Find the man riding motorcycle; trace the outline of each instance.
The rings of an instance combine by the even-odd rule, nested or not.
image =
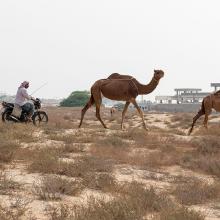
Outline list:
[[[34,105],[32,103],[25,101],[27,100],[31,100],[36,101],[35,98],[29,95],[28,94],[27,90],[29,86],[29,82],[27,81],[23,81],[25,82],[22,82],[17,91],[16,97],[15,100],[15,105],[16,105],[22,109],[23,111],[27,113],[28,120],[31,121],[31,118],[33,114],[34,110]]]

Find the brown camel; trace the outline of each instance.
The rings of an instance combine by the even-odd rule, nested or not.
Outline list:
[[[81,127],[84,116],[87,110],[94,104],[96,105],[96,116],[103,126],[105,128],[107,128],[100,116],[100,108],[102,100],[102,95],[107,98],[113,100],[122,101],[126,101],[122,114],[121,128],[123,129],[123,123],[125,114],[130,103],[132,103],[137,109],[142,119],[143,124],[145,129],[147,129],[144,120],[143,114],[141,110],[137,104],[135,99],[139,95],[148,94],[152,92],[157,86],[160,80],[164,76],[164,72],[161,70],[154,70],[154,75],[150,82],[146,85],[141,84],[134,78],[130,76],[124,76],[117,73],[110,75],[108,79],[102,79],[97,81],[92,85],[91,90],[91,95],[90,99],[87,103],[82,110],[81,115],[81,119],[79,127]]]
[[[220,112],[220,90],[218,91],[213,93],[203,98],[202,104],[200,109],[197,114],[193,119],[193,123],[192,123],[191,127],[188,132],[188,135],[190,135],[193,130],[193,128],[197,120],[203,115],[205,115],[204,121],[203,123],[205,128],[207,129],[208,120],[208,116],[211,114],[212,110],[213,109],[214,109],[219,112]]]

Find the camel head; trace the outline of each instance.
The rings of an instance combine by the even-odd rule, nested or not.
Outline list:
[[[154,70],[154,80],[155,78],[158,82],[164,75],[164,72],[161,70]]]

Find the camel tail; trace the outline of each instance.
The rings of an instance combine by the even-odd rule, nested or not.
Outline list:
[[[81,127],[84,116],[86,112],[95,102],[93,95],[91,93],[91,96],[89,100],[83,108],[81,112],[81,118],[79,126],[79,129]]]
[[[193,123],[192,123],[191,127],[188,132],[188,135],[190,135],[193,130],[195,124],[198,118],[199,118],[203,115],[205,114],[205,110],[204,99],[203,99],[201,107],[197,114],[193,119]]]

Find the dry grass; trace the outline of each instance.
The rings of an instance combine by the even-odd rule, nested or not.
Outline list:
[[[193,135],[198,136],[198,135],[201,136],[218,136],[219,138],[220,134],[220,126],[218,125],[212,125],[208,124],[208,129],[205,129],[202,125],[198,127],[200,128],[194,132]]]
[[[130,164],[138,166],[141,169],[148,170],[154,168],[159,168],[163,166],[169,166],[176,165],[178,164],[180,160],[180,156],[178,152],[178,151],[175,150],[170,152],[157,151],[141,153],[137,152],[132,155],[130,155],[130,157],[128,161],[130,161]]]
[[[173,193],[179,202],[184,205],[190,205],[201,204],[205,203],[210,200],[218,198],[220,194],[220,185],[216,183],[212,184],[208,184],[203,181],[204,180],[195,179],[191,179],[190,181],[183,183],[177,185]]]
[[[13,181],[10,177],[8,177],[4,171],[0,171],[0,194],[3,195],[8,195],[10,194],[15,190],[20,188],[20,186],[17,182]]]
[[[58,133],[53,133],[49,135],[48,134],[48,139],[57,141],[61,141],[65,143],[69,144],[73,143],[76,139],[74,134],[70,134],[66,135],[64,134],[60,134],[60,131],[59,133],[57,132]]]
[[[88,188],[95,190],[100,190],[104,192],[114,192],[117,187],[117,183],[115,179],[111,174],[107,173],[87,173],[83,178],[83,185]]]
[[[59,151],[57,150],[52,149],[48,148],[44,148],[46,149],[36,150],[32,152],[32,156],[30,159],[29,157],[30,163],[28,167],[28,171],[31,172],[50,173],[56,174],[60,172],[59,153]]]
[[[20,146],[20,144],[16,141],[5,139],[1,140],[0,145],[0,163],[8,163],[12,161],[14,159],[15,155],[15,154],[17,150]]]
[[[60,157],[63,155],[62,147],[61,150],[59,150],[46,148],[46,149],[39,150],[34,152],[34,157],[30,158],[30,163],[28,167],[29,172],[37,172],[45,174],[50,174],[65,175],[71,177],[83,177],[88,174],[86,173],[93,172],[111,172],[112,168],[112,162],[103,158],[94,156],[83,156],[74,158],[74,160],[68,161]]]
[[[15,196],[10,198],[10,204],[11,205],[7,206],[0,205],[0,219],[3,220],[17,220],[24,219],[25,216],[27,218],[25,219],[33,220],[37,219],[32,215],[31,211],[29,211],[29,207],[28,206],[31,202],[31,200],[23,198],[22,198],[19,196]]]
[[[205,136],[205,137],[197,139],[196,138],[193,142],[192,140],[192,145],[194,145],[194,149],[188,152],[183,155],[181,165],[190,169],[201,171],[211,175],[214,175],[220,177],[220,158],[219,160],[220,153],[219,146],[220,148],[219,141],[219,137],[211,136]]]
[[[63,147],[61,149],[64,154],[66,154],[67,157],[69,153],[81,153],[85,152],[85,146],[83,144],[79,143],[75,144],[76,143],[65,143]]]
[[[156,194],[153,188],[147,189],[140,184],[134,182],[131,184],[124,184],[121,188],[120,195],[116,196],[116,197],[109,200],[104,199],[99,199],[92,197],[89,199],[86,205],[76,206],[69,206],[61,204],[60,206],[56,207],[50,207],[47,213],[50,219],[55,220],[67,220],[71,219],[78,220],[99,220],[103,219],[108,220],[144,220],[148,214],[157,213],[157,218],[153,219],[164,219],[171,220],[169,219],[192,220],[202,220],[205,218],[200,214],[183,207],[179,208],[172,203],[170,199],[166,198],[164,195],[160,195]]]
[[[34,134],[39,131],[38,130],[36,127],[31,124],[4,124],[0,123],[0,126],[1,138],[4,138],[8,140],[12,140],[27,143],[34,142],[38,140],[38,137]]]
[[[110,136],[100,140],[97,139],[95,143],[91,146],[91,150],[90,151],[93,155],[97,157],[106,159],[107,160],[111,160],[115,162],[113,163],[119,163],[119,162],[123,163],[127,161],[128,156],[130,149],[131,146],[129,142],[127,142],[120,138],[118,137]]]
[[[87,113],[81,129],[77,129],[79,122],[81,108],[59,108],[55,107],[46,109],[49,116],[49,122],[46,126],[36,128],[30,125],[20,124],[0,124],[0,199],[10,196],[14,198],[16,194],[34,198],[34,203],[17,213],[19,203],[18,199],[11,199],[12,203],[2,204],[0,208],[0,219],[26,219],[33,220],[34,217],[27,218],[27,211],[35,211],[32,205],[36,203],[40,204],[37,211],[42,217],[45,204],[54,204],[48,211],[46,219],[61,220],[99,220],[103,219],[110,220],[140,220],[144,219],[161,220],[203,220],[204,216],[200,213],[194,211],[194,204],[209,208],[208,204],[212,203],[216,213],[220,213],[217,204],[219,194],[220,160],[220,151],[219,126],[211,125],[209,130],[198,129],[189,137],[185,135],[186,129],[192,122],[193,114],[164,114],[160,119],[160,114],[156,115],[147,114],[148,124],[151,131],[147,132],[142,128],[140,118],[133,112],[127,114],[125,122],[126,131],[120,130],[121,112],[117,112],[112,118],[108,109],[102,108],[102,118],[111,129],[104,130],[95,116],[95,109],[91,108]],[[194,172],[197,177],[202,174],[202,178],[215,179],[209,183],[202,183],[193,177]],[[83,197],[88,193],[93,196],[88,200]],[[57,204],[68,201],[68,206]],[[10,177],[10,170],[14,174],[13,181]],[[27,179],[21,179],[25,171]],[[80,202],[75,204],[71,203],[72,199]],[[9,176],[5,174],[4,169],[6,169]],[[36,182],[35,176],[39,176]]]
[[[192,123],[192,120],[194,116],[192,115],[194,114],[188,113],[178,113],[174,115],[171,118],[171,123],[169,127],[173,129],[179,128],[184,129],[188,129]]]
[[[126,197],[130,199],[139,209],[141,209],[143,214],[145,214],[145,212],[157,212],[163,209],[166,209],[167,207],[174,206],[174,204],[165,194],[161,193],[156,193],[155,189],[152,186],[149,188],[144,187],[144,185],[135,181],[130,182],[132,183],[125,183],[119,187],[119,192],[122,197]]]
[[[82,186],[79,182],[71,180],[70,179],[59,176],[49,175],[50,176],[45,176],[40,179],[39,181],[35,182],[33,186],[33,190],[34,194],[38,196],[40,199],[45,200],[56,200],[61,199],[61,196],[64,195],[76,196],[77,195],[81,192],[82,188]]]
[[[201,213],[195,211],[185,207],[178,207],[172,208],[172,207],[161,211],[158,216],[152,219],[155,220],[205,220],[205,216]]]

